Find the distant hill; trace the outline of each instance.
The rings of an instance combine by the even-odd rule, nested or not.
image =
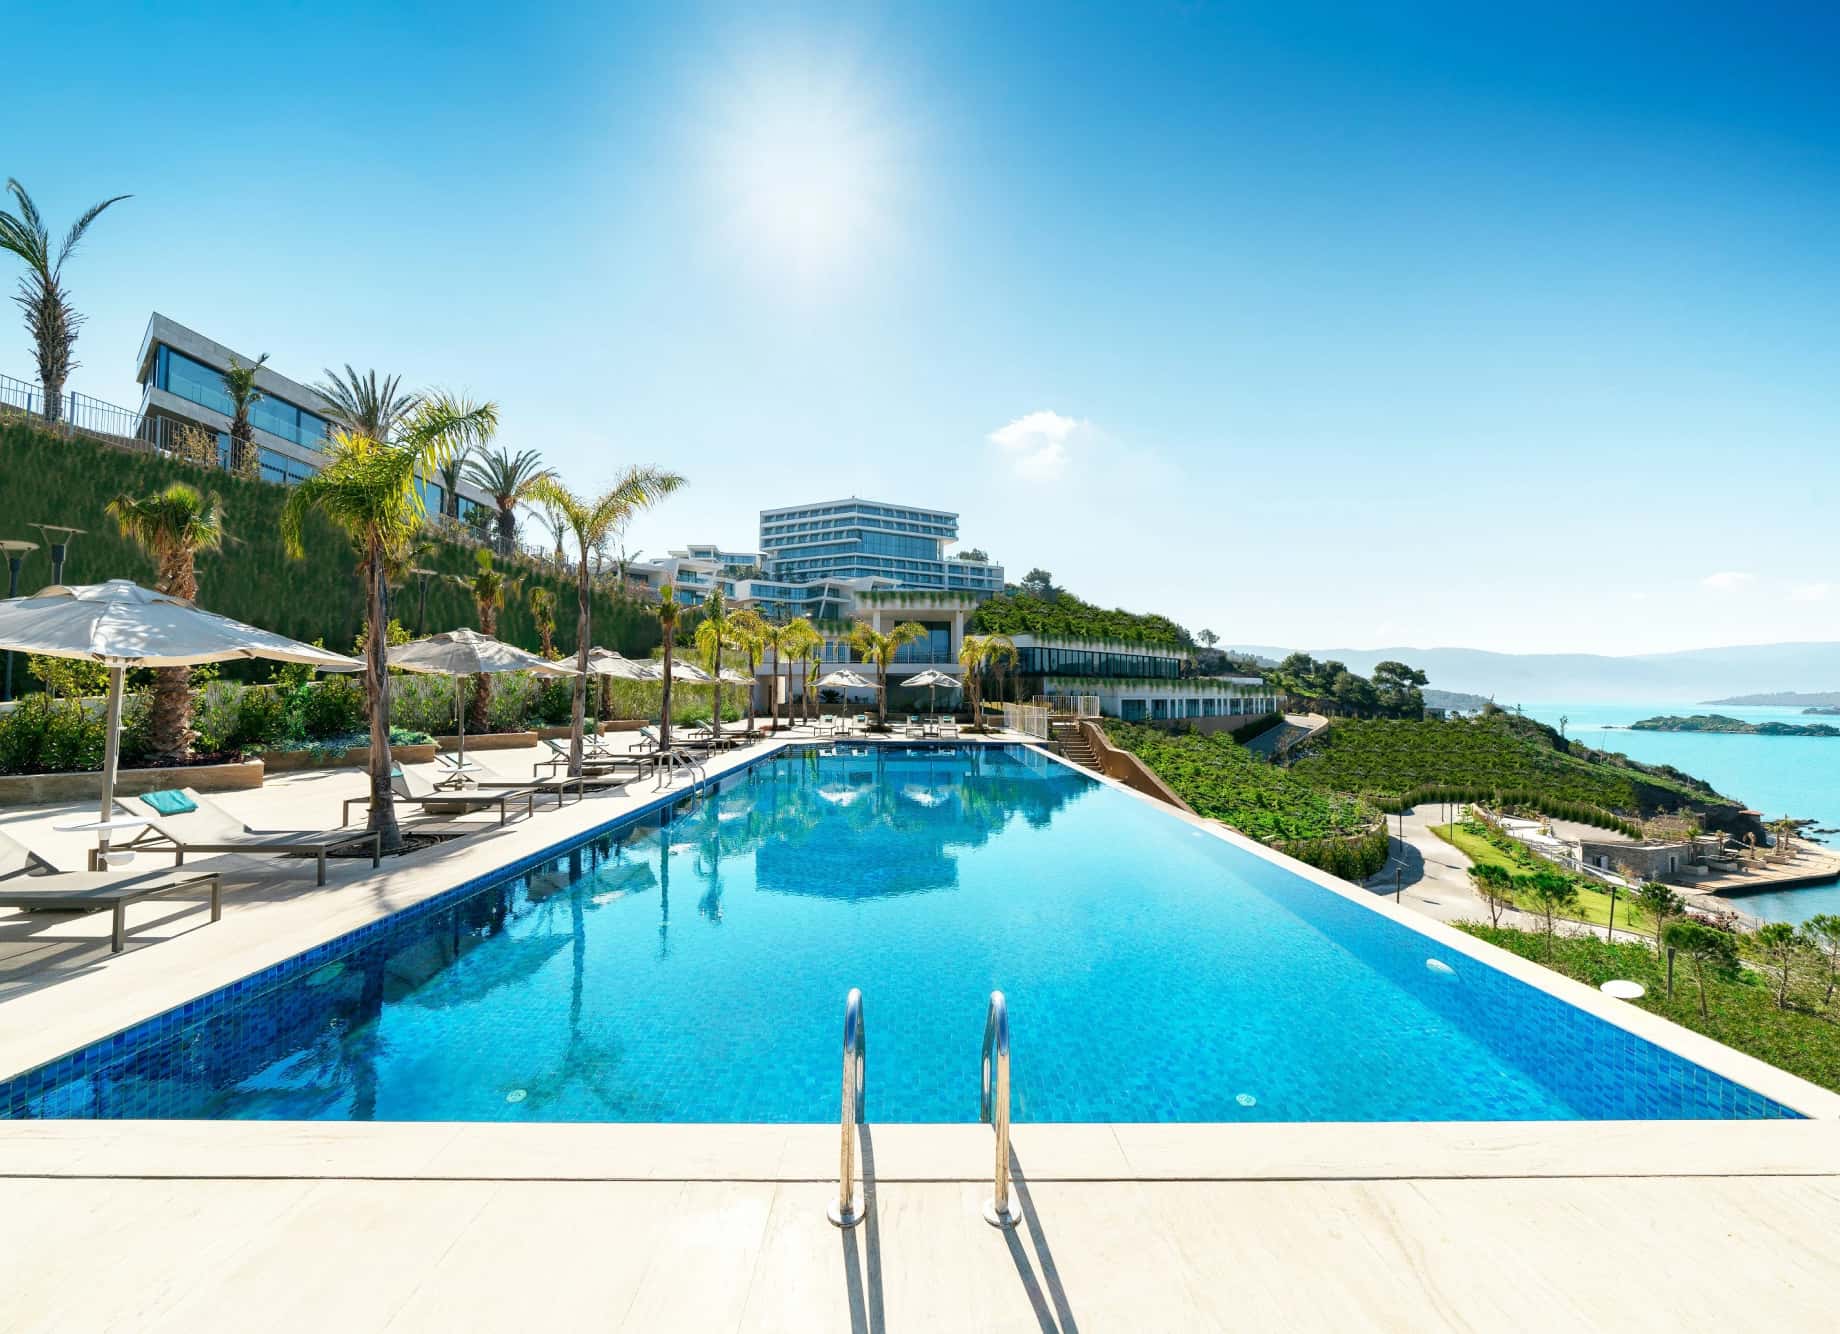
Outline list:
[[[1840,706],[1840,692],[1811,692],[1775,691],[1702,701],[1710,705],[1726,705],[1764,707],[1792,707],[1803,708]]]
[[[1505,707],[1521,701],[1637,702],[1672,701],[1695,703],[1735,692],[1784,691],[1784,682],[1840,681],[1840,642],[1807,642],[1711,648],[1670,653],[1621,656],[1582,654],[1509,654],[1462,648],[1311,648],[1304,650],[1319,659],[1337,659],[1359,674],[1369,673],[1377,662],[1396,658],[1426,671],[1431,685],[1440,689],[1489,695]],[[1235,650],[1280,658],[1292,650],[1270,645],[1235,645]]]
[[[1451,711],[1474,712],[1482,710],[1490,701],[1486,696],[1463,692],[1426,687],[1422,692],[1425,704],[1429,708]]]

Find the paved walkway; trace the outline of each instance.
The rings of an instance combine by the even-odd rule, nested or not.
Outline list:
[[[304,1173],[264,1159],[263,1143],[307,1128],[220,1126],[123,1127],[116,1151],[70,1131],[71,1165],[0,1178],[0,1247],[9,1277],[0,1330],[250,1331],[522,1329],[719,1330],[1666,1330],[1830,1330],[1840,1275],[1840,1126],[1816,1123],[1747,1125],[1397,1126],[1091,1127],[1017,1127],[1014,1194],[1024,1223],[1007,1234],[982,1221],[991,1133],[983,1126],[873,1126],[863,1138],[868,1219],[844,1233],[824,1220],[837,1148],[835,1127],[320,1126],[322,1168]]]
[[[1403,817],[1388,816],[1389,858],[1386,866],[1367,881],[1365,887],[1377,895],[1392,897],[1398,887],[1400,903],[1441,921],[1487,920],[1487,908],[1473,889],[1468,873],[1470,858],[1429,831],[1431,825],[1447,822],[1449,808],[1441,805],[1428,805],[1407,811]]]

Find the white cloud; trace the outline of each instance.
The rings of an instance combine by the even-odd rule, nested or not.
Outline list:
[[[1833,590],[1833,586],[1825,582],[1815,582],[1795,585],[1790,588],[1789,596],[1792,601],[1803,603],[1821,602],[1827,600]]]
[[[1706,576],[1700,582],[1702,587],[1710,591],[1725,593],[1737,592],[1753,581],[1751,573],[1734,571],[1721,571]]]
[[[1016,475],[1028,480],[1043,481],[1056,479],[1063,474],[1068,460],[1067,442],[1087,427],[1087,423],[1047,410],[1038,410],[1027,414],[990,433],[988,439],[1010,455]]]

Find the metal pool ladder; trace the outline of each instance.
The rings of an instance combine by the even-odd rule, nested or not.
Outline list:
[[[980,1119],[995,1126],[995,1160],[993,1176],[993,1194],[983,1210],[986,1222],[998,1227],[1013,1227],[1020,1217],[1010,1203],[1010,1056],[1006,1000],[1002,991],[996,989],[990,996],[982,1047],[980,1102]]]
[[[865,1087],[865,1033],[861,990],[853,987],[848,994],[843,1028],[840,1166],[837,1197],[826,1213],[830,1222],[844,1229],[853,1226],[864,1218],[864,1198],[855,1191],[857,1135],[863,1119]]]

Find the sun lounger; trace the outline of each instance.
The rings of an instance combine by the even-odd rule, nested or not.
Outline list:
[[[380,836],[369,832],[302,830],[255,830],[194,790],[188,788],[179,790],[195,809],[163,815],[144,798],[136,799],[136,806],[118,798],[116,806],[128,814],[149,820],[148,826],[122,846],[130,849],[173,852],[175,866],[182,865],[188,854],[245,854],[308,857],[316,859],[316,884],[325,884],[328,853],[369,841],[373,867],[380,865]]]
[[[221,920],[221,881],[217,871],[182,873],[162,870],[131,874],[103,871],[63,872],[10,837],[0,833],[0,907],[34,911],[61,911],[87,913],[109,909],[112,913],[111,953],[125,950],[127,905],[140,900],[202,886],[209,889],[212,922]]]
[[[606,772],[591,772],[584,763],[584,773],[578,777],[559,772],[529,780],[509,778],[485,764],[475,761],[470,766],[476,787],[482,790],[517,789],[529,788],[538,793],[548,793],[556,796],[558,808],[562,805],[567,794],[572,790],[577,800],[581,799],[589,788],[597,790],[623,785],[631,780]]]
[[[523,798],[528,815],[534,815],[536,790],[528,785],[510,789],[487,791],[472,790],[440,791],[422,775],[408,771],[398,764],[392,768],[392,790],[398,800],[417,806],[429,814],[452,814],[497,808],[501,825],[507,822],[509,805]],[[345,799],[341,824],[350,824],[353,807],[361,804],[369,808],[370,794]]]
[[[655,757],[650,751],[619,752],[608,749],[603,744],[597,755],[592,755],[584,748],[583,775],[591,779],[605,778],[624,768],[632,768],[635,776],[639,776],[655,764]],[[540,775],[545,768],[554,774],[566,769],[571,762],[568,745],[557,738],[546,738],[544,743],[552,753],[551,758],[537,761],[533,766],[533,777]]]

